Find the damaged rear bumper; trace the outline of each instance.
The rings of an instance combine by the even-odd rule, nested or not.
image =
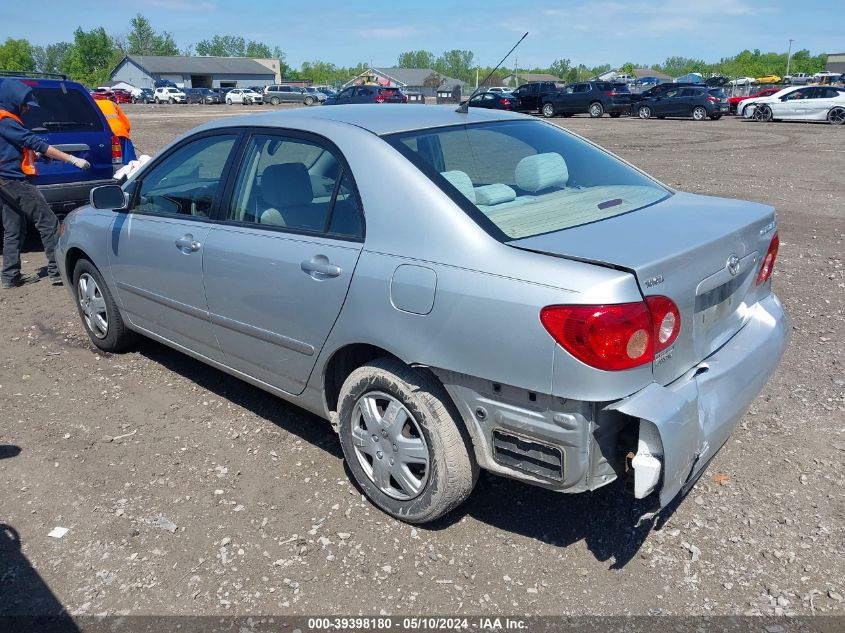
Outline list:
[[[681,491],[689,488],[727,439],[774,371],[787,346],[790,335],[789,325],[780,302],[773,293],[754,306],[752,316],[744,327],[719,350],[675,381],[665,386],[653,384],[630,396],[607,406],[605,410],[620,412],[640,420],[640,452],[657,457],[662,467],[659,478],[654,475],[652,459],[640,459],[646,467],[641,474],[636,472],[636,456],[634,462],[635,474],[646,478],[647,483],[661,479],[658,510],[669,504]],[[641,486],[639,497],[650,491]],[[660,439],[655,440],[654,428]],[[648,437],[642,437],[644,428]]]

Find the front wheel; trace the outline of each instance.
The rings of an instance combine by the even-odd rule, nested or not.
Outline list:
[[[601,117],[604,113],[604,109],[603,105],[599,102],[593,102],[589,107],[589,115],[593,118],[597,118]]]
[[[651,114],[650,108],[647,106],[641,106],[638,110],[638,117],[642,119],[646,119],[650,118]]]
[[[101,350],[109,352],[117,352],[125,350],[138,337],[126,327],[118,308],[98,269],[88,259],[82,259],[77,264],[73,273],[73,280],[76,298],[77,308],[86,331],[93,344]]]
[[[763,104],[764,105],[757,106],[754,111],[753,116],[755,120],[764,122],[768,122],[772,121],[773,117],[771,108],[767,105]]]
[[[233,101],[229,98],[226,99],[226,104],[228,105],[232,105]]]
[[[314,101],[314,98],[310,96],[309,96],[304,99],[304,103],[306,106],[310,106],[313,105]]]
[[[168,103],[171,105],[173,105],[175,102],[173,98],[169,98],[171,99],[168,99]]]
[[[547,118],[553,117],[555,113],[553,103],[545,103],[542,107],[542,115]]]
[[[828,114],[827,121],[834,125],[843,125],[845,122],[845,108],[841,107],[834,107]]]
[[[279,105],[280,101],[281,100],[277,97],[273,97],[270,99],[270,103],[273,105]]]
[[[409,367],[397,359],[382,357],[351,372],[341,388],[338,405],[340,442],[348,466],[355,480],[370,500],[384,512],[409,523],[425,523],[439,518],[463,502],[473,490],[478,471],[470,445],[461,430],[462,421],[441,384],[427,371]]]
[[[692,118],[697,121],[704,121],[707,117],[707,112],[705,108],[701,106],[698,106],[692,109]]]

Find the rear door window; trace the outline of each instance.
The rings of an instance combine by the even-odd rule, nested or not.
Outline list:
[[[105,131],[105,126],[98,109],[85,94],[78,90],[69,89],[65,92],[58,88],[49,88],[35,86],[33,92],[39,104],[39,108],[32,108],[21,117],[25,126],[35,132],[68,132]]]

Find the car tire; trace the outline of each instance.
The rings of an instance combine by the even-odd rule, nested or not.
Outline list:
[[[541,111],[543,116],[546,118],[552,118],[555,114],[554,105],[548,101],[547,103],[543,104]]]
[[[705,108],[701,106],[697,106],[692,109],[691,115],[694,120],[699,121],[704,121],[707,117],[707,112]]]
[[[827,118],[828,122],[834,125],[843,125],[845,122],[845,108],[841,107],[833,107],[829,112]]]
[[[304,103],[306,106],[310,106],[313,105],[314,102],[314,98],[310,96],[306,97],[305,96]]]
[[[767,122],[771,122],[773,120],[772,109],[767,105],[763,104],[756,107],[753,114],[753,118],[757,121]]]
[[[84,327],[92,343],[98,348],[107,352],[120,352],[129,348],[137,339],[138,335],[126,327],[117,305],[100,272],[92,262],[86,259],[80,259],[73,270],[74,294],[78,311]]]
[[[649,119],[651,115],[651,109],[647,106],[640,106],[637,112],[637,116],[641,119]]]
[[[280,101],[281,100],[277,97],[273,97],[270,99],[270,103],[273,105],[279,105]]]
[[[373,361],[353,371],[345,381],[340,391],[338,407],[340,443],[349,469],[358,485],[374,504],[389,515],[408,523],[423,523],[435,520],[461,504],[471,493],[478,476],[478,468],[461,419],[442,384],[428,370],[411,368],[397,359],[384,357]],[[382,416],[391,410],[404,418],[400,429],[389,421],[386,425]],[[396,428],[394,438],[390,428]]]
[[[588,112],[591,118],[600,118],[604,113],[604,109],[603,105],[599,102],[594,102],[589,105]]]
[[[229,98],[226,99],[226,104],[228,105],[232,105],[232,100]]]

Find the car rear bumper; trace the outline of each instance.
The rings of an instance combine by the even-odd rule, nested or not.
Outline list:
[[[90,192],[94,187],[116,183],[113,179],[107,179],[45,185],[37,185],[37,188],[42,194],[56,215],[63,216],[78,207],[89,202]]]
[[[480,379],[432,368],[446,387],[467,425],[479,466],[495,473],[559,491],[580,492],[596,489],[626,473],[640,476],[627,459],[640,448],[641,433],[652,432],[652,453],[659,469],[652,485],[641,497],[655,496],[655,510],[660,509],[692,485],[724,443],[774,371],[788,343],[790,333],[787,319],[778,298],[773,293],[750,309],[752,313],[746,325],[719,350],[665,387],[654,382],[630,396],[614,402],[584,402],[531,393]]]

